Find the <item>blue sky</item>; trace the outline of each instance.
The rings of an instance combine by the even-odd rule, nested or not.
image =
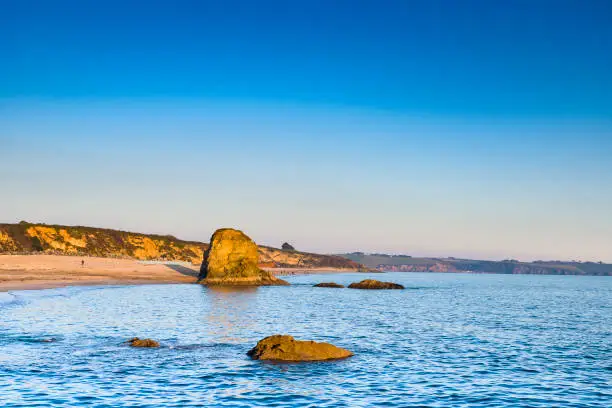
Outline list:
[[[218,226],[239,226],[261,243],[276,245],[288,240],[301,249],[325,252],[352,250],[379,251],[424,255],[535,259],[583,259],[612,261],[612,24],[612,3],[605,1],[276,1],[141,1],[1,1],[0,21],[0,107],[0,221],[11,222],[22,220],[91,225],[171,234],[205,241]]]

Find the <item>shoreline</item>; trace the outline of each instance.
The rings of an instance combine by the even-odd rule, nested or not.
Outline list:
[[[120,286],[141,285],[176,284],[195,284],[195,283],[171,281],[147,280],[99,280],[101,281],[91,280],[86,281],[80,280],[67,280],[55,281],[38,280],[30,282],[24,282],[0,283],[0,293],[28,290],[40,290],[61,288],[79,286]]]
[[[143,263],[139,260],[63,255],[0,255],[0,292],[19,290],[37,290],[73,286],[137,285],[150,284],[196,284],[200,265],[180,263],[173,264],[155,263]],[[351,272],[357,272],[353,270],[335,268],[262,268],[278,276],[286,276]]]

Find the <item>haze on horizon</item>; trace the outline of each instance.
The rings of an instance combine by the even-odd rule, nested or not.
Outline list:
[[[552,259],[612,262],[612,30],[612,3],[607,1],[467,2],[421,1],[250,2],[246,1],[104,1],[3,1],[0,30],[0,222],[27,221],[92,226],[175,235],[180,238],[206,241],[217,227],[238,227],[263,244],[278,246],[286,240],[300,250],[319,252],[362,251],[490,259]]]

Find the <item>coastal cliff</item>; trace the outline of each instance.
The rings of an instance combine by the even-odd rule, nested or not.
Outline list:
[[[599,262],[581,262],[547,261],[523,262],[516,260],[490,261],[486,260],[476,260],[452,258],[429,258],[413,257],[406,255],[368,254],[360,252],[348,253],[341,256],[382,272],[452,272],[459,273],[463,272],[480,273],[519,274],[560,275],[585,275],[612,276],[612,265]]]
[[[21,222],[17,224],[0,224],[0,254],[27,254],[31,253],[88,256],[145,260],[182,261],[200,265],[204,252],[208,247],[208,243],[181,240],[171,235],[146,234],[107,229],[79,226],[50,225]],[[303,268],[339,268],[355,270],[364,269],[360,264],[338,256],[313,254],[296,251],[286,251],[270,247],[258,246],[258,262],[262,267]]]

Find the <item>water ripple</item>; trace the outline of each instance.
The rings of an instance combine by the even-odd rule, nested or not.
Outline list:
[[[612,398],[612,330],[610,324],[612,305],[612,279],[603,277],[562,277],[396,273],[373,278],[400,282],[410,290],[386,292],[312,288],[313,283],[332,280],[344,284],[365,278],[363,274],[287,277],[295,286],[236,290],[206,288],[195,285],[162,285],[94,288],[75,287],[41,291],[17,291],[0,299],[0,407],[41,406],[49,407],[110,406],[320,407],[420,406],[521,407],[608,407]],[[331,342],[354,351],[356,356],[346,360],[320,363],[286,364],[251,361],[245,354],[260,338],[276,333],[288,333],[300,338]],[[123,342],[133,336],[157,338],[163,345],[158,349],[132,349]]]

